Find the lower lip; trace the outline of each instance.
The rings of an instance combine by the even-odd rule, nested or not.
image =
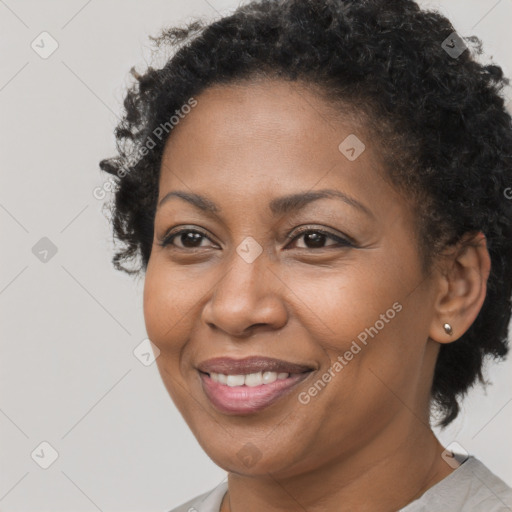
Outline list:
[[[311,371],[298,374],[291,374],[288,378],[274,381],[273,383],[260,385],[252,387],[244,385],[242,386],[231,387],[212,380],[209,375],[200,372],[203,389],[206,395],[212,403],[220,412],[228,414],[251,414],[262,410],[269,406],[285,395],[292,391],[294,387],[307,378],[312,372]]]

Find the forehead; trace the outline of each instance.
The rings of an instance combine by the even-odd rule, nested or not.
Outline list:
[[[160,180],[160,198],[171,190],[187,188],[205,195],[230,193],[241,195],[253,194],[278,195],[317,188],[341,188],[344,192],[357,194],[364,190],[368,201],[376,200],[387,185],[382,178],[383,171],[376,146],[362,124],[354,114],[335,108],[303,83],[275,80],[264,80],[234,85],[217,85],[207,89],[196,97],[197,106],[174,127],[167,141],[163,156]]]
[[[320,136],[326,131],[338,131],[343,120],[347,124],[356,124],[350,118],[349,112],[340,112],[330,103],[324,100],[303,82],[292,82],[281,80],[261,80],[247,81],[236,84],[218,84],[208,88],[196,97],[197,105],[171,132],[167,146],[173,146],[173,139],[182,138],[181,136],[203,138],[206,134],[211,145],[220,142],[223,145],[230,142],[234,145],[254,142],[251,137],[278,136],[280,141],[287,135],[290,143],[291,137],[313,136],[321,128]]]

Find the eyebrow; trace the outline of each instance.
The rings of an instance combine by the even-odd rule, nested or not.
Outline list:
[[[354,198],[338,190],[330,189],[322,189],[324,190],[300,192],[273,199],[269,203],[269,208],[274,216],[278,216],[297,211],[314,201],[326,198],[333,198],[338,199],[372,217],[374,216],[370,209]],[[175,197],[180,198],[190,203],[197,208],[218,218],[221,210],[214,202],[199,194],[182,191],[171,191],[160,200],[158,207],[159,208],[166,202]]]

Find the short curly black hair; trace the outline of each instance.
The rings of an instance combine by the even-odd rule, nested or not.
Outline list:
[[[151,251],[163,147],[172,132],[169,120],[173,115],[182,117],[183,107],[208,86],[237,83],[271,77],[308,84],[314,90],[323,91],[326,101],[346,107],[366,120],[367,129],[377,137],[387,178],[408,197],[414,198],[417,213],[418,247],[426,272],[443,249],[461,240],[464,234],[482,231],[486,237],[492,264],[485,301],[474,323],[458,341],[441,345],[434,373],[431,395],[431,411],[441,412],[440,426],[447,426],[459,415],[459,400],[477,380],[485,384],[482,372],[485,357],[504,358],[509,350],[507,338],[512,306],[512,124],[501,91],[509,82],[498,65],[479,63],[475,54],[482,55],[482,43],[477,37],[459,38],[449,20],[436,11],[423,10],[412,0],[256,0],[241,6],[232,14],[211,22],[197,17],[183,26],[163,29],[158,37],[149,37],[159,47],[173,50],[161,70],[150,67],[141,75],[131,68],[136,80],[126,92],[123,118],[115,130],[118,155],[100,162],[101,169],[115,176],[115,198],[108,206],[115,236],[124,246],[112,257],[115,268],[134,275],[146,270]],[[138,266],[127,269],[122,263],[139,259]]]

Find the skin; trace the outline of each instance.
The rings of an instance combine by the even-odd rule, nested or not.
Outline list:
[[[168,200],[156,210],[154,243],[145,278],[144,313],[148,336],[161,352],[156,363],[168,392],[203,449],[216,464],[228,471],[228,492],[223,500],[222,512],[296,511],[394,511],[405,506],[454,470],[440,457],[444,449],[430,430],[428,409],[430,385],[440,344],[456,341],[471,325],[484,302],[490,262],[484,235],[476,233],[474,246],[455,245],[426,275],[422,274],[414,225],[414,207],[383,177],[377,145],[366,130],[341,111],[335,120],[328,104],[304,85],[271,80],[208,88],[197,97],[198,105],[174,128],[164,150],[159,187],[159,201],[172,190],[201,194],[218,206],[218,219],[178,197]],[[250,355],[268,356],[313,366],[315,371],[291,393],[259,413],[244,416],[219,413],[204,395],[196,364],[218,356],[244,357]],[[360,333],[371,326],[398,301],[403,308],[352,358],[306,406],[297,399],[325,374],[343,356]],[[369,210],[369,214],[335,198],[319,199],[294,212],[273,217],[267,203],[285,194],[332,188],[352,196]],[[302,224],[354,240],[354,246],[343,245],[327,236],[320,243],[302,234],[293,240]],[[171,228],[201,229],[206,235],[192,245],[178,235],[166,248],[159,244]],[[349,161],[337,147],[350,134],[355,134],[367,147],[355,161]],[[249,236],[259,243],[263,252],[249,264],[235,250]],[[247,468],[237,453],[250,443],[260,458]],[[454,335],[445,334],[443,323],[450,322]]]

